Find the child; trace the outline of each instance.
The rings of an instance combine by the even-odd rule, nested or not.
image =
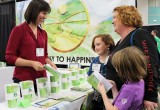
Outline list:
[[[92,43],[92,50],[98,54],[98,56],[94,58],[90,66],[88,73],[88,75],[91,75],[94,71],[95,70],[99,72],[103,75],[105,75],[105,70],[103,70],[107,67],[104,68],[104,66],[106,63],[106,59],[109,55],[112,50],[114,49],[115,45],[114,41],[110,35],[108,34],[100,34],[98,35],[97,35],[93,38]]]
[[[147,72],[147,62],[146,58],[142,52],[137,48],[133,46],[132,47],[128,47],[116,52],[113,56],[112,59],[112,63],[118,73],[119,76],[124,83],[120,91],[118,92],[115,82],[110,80],[110,81],[113,85],[112,90],[114,100],[113,104],[110,102],[106,94],[106,92],[102,83],[99,83],[98,88],[98,90],[102,96],[103,100],[106,110],[142,110],[143,108],[143,103],[144,91],[145,91],[144,87],[144,83],[143,79],[145,76]]]
[[[114,41],[110,35],[108,34],[101,34],[97,35],[93,38],[92,43],[92,47],[93,51],[97,53],[98,55],[98,56],[94,58],[90,66],[88,73],[88,75],[90,75],[95,71],[97,71],[105,77],[106,77],[106,67],[107,59],[112,50],[114,49],[115,45]],[[102,98],[98,91],[94,90],[94,95],[93,100],[92,102],[94,106],[94,110],[103,110],[105,108],[103,102]]]

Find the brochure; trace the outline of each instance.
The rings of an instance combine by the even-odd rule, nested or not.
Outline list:
[[[63,101],[58,100],[55,100],[51,98],[49,98],[44,100],[34,103],[36,104],[34,105],[39,105],[40,107],[47,108],[51,106],[55,105]]]
[[[72,87],[71,90],[84,92],[88,90],[90,90],[90,88],[85,87],[87,88],[76,87]]]
[[[101,82],[102,82],[105,88],[106,92],[107,92],[111,89],[113,85],[100,74],[99,72],[95,71],[88,77],[87,81],[88,81],[96,90],[98,85],[100,81]]]
[[[37,87],[38,97],[44,98],[48,97],[49,93],[49,89],[48,80],[46,77],[41,77],[43,78],[37,78],[36,81]]]
[[[31,101],[32,101],[36,100],[36,96],[37,97],[35,93],[33,81],[31,80],[27,80],[25,81],[21,81],[20,84],[21,91],[23,99],[27,99]]]
[[[54,76],[57,78],[59,78],[61,75],[61,73],[54,69],[48,64],[44,65],[44,68]]]
[[[8,107],[11,108],[17,107],[18,106],[18,102],[20,98],[20,91],[19,84],[15,83],[10,83],[12,84],[7,84],[3,87],[5,87],[5,95]]]
[[[69,92],[64,92],[57,94],[56,95],[56,96],[50,98],[52,98],[56,100],[67,101],[72,102],[80,98],[85,96],[87,94],[82,92],[72,91],[73,92],[67,91]]]
[[[78,63],[69,63],[68,68],[68,70],[71,70],[69,71],[73,70],[77,70],[81,68],[81,65]]]
[[[70,96],[59,99],[57,100],[66,101],[72,102],[79,99],[80,99],[80,98],[85,96],[86,95],[82,95],[80,96]]]

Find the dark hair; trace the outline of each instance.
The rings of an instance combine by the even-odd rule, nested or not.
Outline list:
[[[95,51],[95,47],[94,42],[96,38],[101,38],[102,40],[105,44],[106,45],[110,45],[109,48],[110,52],[114,49],[115,45],[114,41],[111,36],[112,35],[106,34],[100,34],[98,35],[97,35],[93,38],[92,43],[92,47],[93,51]]]
[[[151,30],[157,35],[158,35],[158,31],[156,30]]]
[[[42,0],[32,0],[29,4],[25,12],[24,17],[27,23],[31,23],[32,22],[34,24],[36,24],[36,20],[40,12],[44,11],[45,12],[50,13],[51,11],[51,9],[49,5],[46,1]]]

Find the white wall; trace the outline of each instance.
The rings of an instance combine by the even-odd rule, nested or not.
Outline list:
[[[138,10],[142,16],[143,24],[143,26],[147,26],[148,24],[148,0],[137,0],[137,6]]]

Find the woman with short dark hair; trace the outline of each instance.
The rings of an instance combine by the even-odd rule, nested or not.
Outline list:
[[[54,69],[57,66],[48,58],[47,45],[47,35],[46,31],[41,28],[40,26],[44,21],[46,19],[46,15],[51,11],[51,9],[49,5],[46,1],[42,0],[32,0],[29,4],[26,10],[25,15],[25,22],[19,25],[14,27],[10,35],[8,43],[6,50],[6,54],[5,55],[7,63],[16,65],[15,66],[15,68],[13,78],[14,83],[18,83],[22,81],[31,80],[34,82],[35,89],[36,91],[36,78],[45,77],[46,77],[46,72],[43,66],[43,65],[47,63],[51,65]]]

